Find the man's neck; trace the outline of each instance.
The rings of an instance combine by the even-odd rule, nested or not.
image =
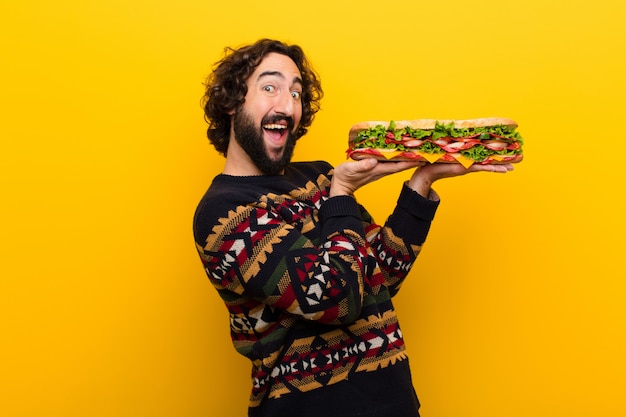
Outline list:
[[[263,175],[263,171],[262,173],[253,162],[248,154],[239,145],[231,134],[224,167],[223,174],[235,176],[254,176]]]
[[[249,158],[242,158],[238,156],[232,155],[229,151],[224,165],[223,174],[235,176],[254,176],[263,175],[263,173],[251,162]]]

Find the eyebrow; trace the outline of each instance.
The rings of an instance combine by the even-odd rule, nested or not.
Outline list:
[[[264,71],[258,76],[257,80],[258,80],[266,76],[276,76],[280,78],[285,79],[286,78],[282,72],[278,71]],[[295,77],[292,81],[293,84],[297,83],[301,85],[303,85],[303,80],[299,77]]]

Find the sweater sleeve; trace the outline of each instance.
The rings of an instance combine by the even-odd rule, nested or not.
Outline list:
[[[294,212],[286,208],[278,200],[269,200],[262,204],[238,207],[225,218],[221,218],[204,243],[198,242],[198,249],[208,275],[224,299],[243,297],[312,320],[328,324],[337,324],[355,321],[360,313],[364,291],[363,284],[368,255],[368,250],[359,206],[352,197],[331,197],[320,203],[319,210],[306,216],[307,220],[300,222],[293,222]],[[317,227],[321,230],[319,241],[312,241],[306,232]]]
[[[396,294],[421,250],[429,231],[431,223],[439,204],[438,195],[432,190],[429,198],[425,198],[404,184],[400,194],[395,208],[383,227],[371,222],[366,224],[366,233],[373,255],[377,260],[383,274],[387,286],[392,296]],[[369,215],[363,216],[369,218]]]

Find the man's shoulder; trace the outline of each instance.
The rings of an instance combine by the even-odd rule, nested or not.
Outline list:
[[[293,162],[289,164],[286,170],[287,173],[294,172],[299,172],[305,174],[327,174],[332,171],[333,167],[330,163],[320,160],[315,161]]]
[[[251,197],[248,194],[255,188],[251,185],[255,182],[256,178],[252,177],[241,177],[224,175],[220,174],[215,177],[208,189],[202,197],[197,207],[197,212],[210,212],[218,210],[222,207],[235,206],[249,201]]]
[[[197,205],[194,215],[193,225],[195,234],[206,235],[217,219],[224,217],[229,210],[249,202],[251,198],[247,195],[251,187],[247,186],[252,181],[246,177],[239,177],[220,174],[215,177]]]
[[[227,216],[232,212],[243,207],[256,207],[258,202],[270,195],[290,195],[296,189],[304,189],[309,190],[311,194],[319,193],[321,189],[328,186],[329,178],[332,173],[332,165],[324,161],[311,161],[309,162],[293,162],[288,165],[284,175],[272,176],[260,176],[240,177],[220,174],[214,178],[210,186],[197,206],[194,218],[194,228],[202,229],[202,233],[207,233],[205,229],[215,223],[219,219]]]

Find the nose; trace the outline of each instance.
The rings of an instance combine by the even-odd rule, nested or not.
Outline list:
[[[278,96],[275,105],[275,111],[280,114],[288,116],[293,116],[295,109],[295,100],[292,95],[290,91],[286,91],[279,95]]]

